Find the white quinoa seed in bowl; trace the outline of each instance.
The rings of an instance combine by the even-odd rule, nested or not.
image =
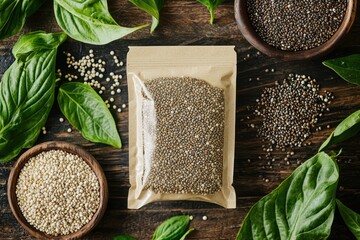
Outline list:
[[[8,184],[8,198],[11,210],[18,221],[31,235],[40,239],[78,239],[90,232],[99,222],[105,211],[107,205],[108,195],[108,190],[106,178],[100,165],[94,157],[76,145],[64,142],[47,142],[35,146],[22,154],[14,166],[10,174]]]
[[[100,200],[99,187],[99,183],[95,174],[82,158],[76,155],[60,150],[50,150],[39,154],[31,158],[25,165],[20,172],[16,187],[16,194],[19,206],[26,220],[37,229],[50,235],[66,235],[75,232],[91,220],[92,217],[99,207]]]

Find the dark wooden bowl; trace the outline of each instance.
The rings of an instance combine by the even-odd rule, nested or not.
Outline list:
[[[271,46],[264,42],[256,32],[253,28],[248,16],[246,4],[246,0],[235,0],[234,6],[235,10],[235,17],[239,28],[242,34],[247,41],[256,48],[263,53],[271,57],[278,58],[284,60],[300,60],[307,59],[324,56],[325,55],[332,51],[341,40],[350,30],[353,23],[355,19],[356,11],[357,0],[348,0],[347,9],[342,23],[336,33],[326,42],[318,47],[307,50],[301,51],[284,51]]]
[[[100,221],[106,209],[108,200],[108,187],[105,175],[101,167],[94,157],[76,145],[64,142],[58,142],[55,141],[51,142],[46,142],[35,146],[23,153],[17,161],[11,171],[8,181],[7,192],[9,204],[13,214],[19,223],[33,236],[39,239],[78,239],[80,238],[92,230]],[[21,170],[27,161],[32,157],[44,151],[48,151],[49,150],[62,150],[79,156],[89,165],[96,175],[99,181],[100,189],[100,203],[99,208],[89,222],[76,232],[66,235],[54,236],[46,234],[36,229],[31,225],[27,221],[23,215],[18,205],[16,194],[16,186],[18,177]]]

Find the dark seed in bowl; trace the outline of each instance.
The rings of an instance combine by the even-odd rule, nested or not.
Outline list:
[[[246,3],[249,19],[256,33],[268,44],[278,49],[286,51],[300,51],[307,50],[318,47],[330,39],[336,32],[339,28],[343,20],[347,6],[347,0],[321,0],[317,1],[311,0],[246,0]]]

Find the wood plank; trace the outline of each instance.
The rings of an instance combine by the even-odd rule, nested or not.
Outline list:
[[[89,49],[94,49],[96,56],[110,60],[109,51],[115,50],[119,58],[125,62],[128,46],[139,45],[235,45],[238,54],[236,150],[235,159],[234,184],[237,194],[237,209],[227,210],[212,204],[197,202],[162,202],[152,203],[139,210],[127,210],[128,175],[128,109],[120,113],[113,111],[125,148],[119,150],[100,144],[94,144],[87,141],[76,131],[69,133],[65,130],[70,127],[69,122],[60,123],[58,119],[62,116],[56,103],[46,124],[47,134],[39,136],[38,143],[53,140],[68,141],[81,146],[91,153],[100,163],[104,170],[109,183],[109,204],[104,217],[98,227],[84,239],[110,239],[117,234],[129,234],[142,239],[150,239],[155,227],[169,217],[179,214],[187,214],[195,216],[190,225],[197,229],[188,239],[234,239],[247,212],[254,203],[272,190],[298,166],[297,160],[304,161],[316,153],[318,148],[338,123],[350,113],[360,108],[360,88],[346,83],[330,70],[322,66],[322,59],[304,61],[284,62],[261,55],[242,38],[234,20],[233,1],[225,1],[216,12],[217,16],[214,26],[209,24],[209,15],[207,9],[193,0],[168,0],[161,16],[161,24],[154,34],[149,34],[149,28],[143,29],[122,39],[103,46],[93,46],[77,42],[70,39],[59,48],[58,65],[63,73],[67,72],[63,51],[70,52],[76,57],[80,57],[87,53]],[[315,133],[309,138],[313,145],[294,149],[295,154],[289,166],[283,161],[277,161],[270,170],[266,165],[266,161],[257,157],[264,156],[261,139],[256,137],[256,130],[247,126],[254,121],[251,111],[247,110],[247,106],[254,105],[265,87],[273,86],[275,81],[285,78],[290,73],[305,74],[317,79],[322,88],[334,93],[335,99],[330,105],[331,112],[326,112],[319,122],[324,130]],[[340,182],[337,197],[354,210],[360,213],[360,177],[359,145],[360,135],[340,145],[344,148],[339,164],[340,170]],[[32,239],[16,221],[10,211],[6,196],[6,182],[11,168],[14,162],[0,165],[0,239]],[[150,22],[151,18],[125,0],[109,0],[110,12],[121,25],[134,26]],[[40,29],[56,32],[60,30],[53,15],[52,1],[47,1],[37,14],[28,20],[22,33]],[[352,30],[342,44],[329,58],[356,52],[360,52],[360,48],[356,46],[360,44],[360,19],[357,18]],[[8,68],[13,60],[11,48],[21,34],[0,42],[0,75]],[[337,212],[330,239],[353,239]],[[125,78],[121,83],[122,94],[116,99],[117,104],[127,103],[127,86]],[[265,73],[266,68],[275,69],[274,73]],[[125,65],[118,72],[125,76]],[[278,152],[278,158],[284,158],[284,153]],[[205,215],[209,218],[206,222],[200,218]],[[269,178],[269,183],[264,182],[264,178]],[[248,81],[260,77],[259,81]],[[104,99],[110,98],[108,93]],[[331,128],[325,129],[328,124]]]

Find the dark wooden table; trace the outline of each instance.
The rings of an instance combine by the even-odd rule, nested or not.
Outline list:
[[[137,45],[235,45],[238,55],[236,148],[235,161],[234,184],[237,194],[237,209],[228,210],[212,204],[197,202],[163,202],[151,203],[138,210],[127,210],[127,195],[129,186],[128,175],[128,114],[127,109],[121,113],[113,112],[125,147],[120,150],[99,144],[93,144],[82,138],[78,131],[68,132],[69,122],[60,123],[58,118],[63,117],[55,104],[46,125],[47,134],[39,136],[38,143],[53,140],[60,140],[78,144],[94,155],[104,169],[109,185],[110,198],[107,210],[101,222],[85,239],[109,239],[118,234],[129,234],[141,239],[150,239],[155,228],[159,223],[172,216],[179,214],[194,215],[191,226],[197,229],[187,239],[234,239],[245,216],[251,206],[263,196],[272,190],[298,166],[297,161],[304,161],[316,153],[318,148],[338,123],[353,111],[360,109],[360,87],[351,85],[343,81],[334,73],[321,65],[322,59],[308,61],[286,62],[269,58],[263,55],[257,55],[257,51],[244,40],[238,29],[234,18],[233,1],[225,1],[216,12],[217,16],[214,26],[208,23],[209,17],[207,9],[194,0],[168,0],[161,14],[161,24],[152,36],[147,29],[143,29],[125,38],[104,46],[93,46],[69,40],[59,48],[58,67],[62,69],[63,73],[67,72],[63,51],[71,52],[76,58],[87,54],[89,49],[93,49],[97,57],[110,59],[109,51],[115,50],[120,59],[125,61],[128,46]],[[295,154],[289,165],[279,160],[270,168],[266,166],[267,162],[258,156],[264,156],[261,139],[256,136],[256,129],[247,126],[253,122],[252,115],[247,106],[253,105],[265,87],[274,86],[274,81],[284,79],[290,73],[305,74],[317,79],[323,90],[331,91],[336,97],[330,105],[330,111],[325,113],[319,124],[324,130],[314,133],[309,140],[312,145],[295,149]],[[342,144],[344,152],[340,158],[340,179],[337,197],[354,210],[360,213],[360,135]],[[14,161],[7,164],[0,164],[0,239],[27,239],[31,238],[16,221],[11,212],[7,201],[6,190],[8,176]],[[150,18],[125,0],[109,0],[110,11],[119,24],[126,26],[134,26],[150,22]],[[60,31],[53,14],[52,1],[48,1],[37,13],[28,20],[23,32],[42,30],[53,32]],[[358,17],[350,33],[339,48],[326,58],[359,52],[360,36],[360,21]],[[9,67],[13,60],[11,49],[19,35],[0,42],[0,71],[1,75]],[[330,239],[354,239],[336,212]],[[116,99],[117,104],[127,103],[126,79],[121,81],[122,95]],[[278,151],[277,158],[284,158],[284,153]],[[125,65],[120,72],[125,76]],[[201,220],[204,215],[208,217],[207,221]],[[273,68],[275,72],[264,72]],[[249,78],[255,79],[250,83]],[[332,126],[327,130],[326,125]]]

